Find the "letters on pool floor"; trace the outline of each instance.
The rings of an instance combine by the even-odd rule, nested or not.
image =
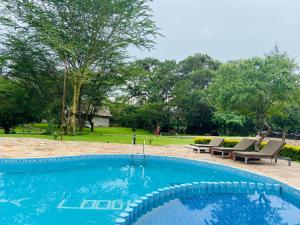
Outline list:
[[[132,201],[123,202],[125,201],[115,200],[84,200],[77,204],[68,204],[66,199],[63,199],[56,208],[60,209],[79,210],[122,210],[128,207],[131,202]]]

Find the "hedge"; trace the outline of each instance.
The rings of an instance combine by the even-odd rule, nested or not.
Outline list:
[[[286,144],[280,154],[280,156],[288,157],[292,159],[294,161],[300,161],[300,146],[296,146],[288,145]],[[229,139],[225,138],[224,141],[223,146],[226,147],[232,147],[236,145],[240,140],[234,139]],[[194,138],[194,143],[197,144],[206,144],[210,142],[212,138],[202,137],[198,137]],[[267,142],[263,142],[260,144],[260,148],[262,148],[266,143]]]

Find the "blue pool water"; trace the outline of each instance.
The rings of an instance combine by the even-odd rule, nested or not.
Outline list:
[[[180,225],[184,224],[193,225],[203,225],[207,224],[218,225],[241,225],[248,224],[257,225],[272,224],[276,225],[293,224],[300,224],[300,209],[274,195],[257,194],[218,194],[202,195],[195,197],[190,197],[173,200],[143,216],[134,225]]]
[[[92,224],[103,225],[113,225],[115,219],[126,206],[132,201],[158,188],[176,184],[198,181],[234,181],[261,182],[266,179],[233,169],[196,162],[190,163],[186,160],[174,159],[170,160],[165,157],[159,157],[133,158],[129,156],[93,156],[89,157],[71,157],[63,159],[23,160],[18,162],[7,160],[0,160],[0,225],[88,225]],[[208,204],[216,204],[215,212],[222,203],[230,208],[230,204],[256,204],[237,197],[236,201],[229,200],[235,196],[228,196],[224,199],[217,196],[207,197]],[[297,204],[299,199],[291,203],[288,195],[285,200],[281,197],[277,200],[285,203],[280,205],[285,209],[292,207],[298,210]],[[188,198],[179,201],[186,207],[194,207]],[[300,218],[296,222],[291,224],[300,224]],[[268,179],[269,183],[275,182]]]

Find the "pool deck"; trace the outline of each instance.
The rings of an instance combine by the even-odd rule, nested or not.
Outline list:
[[[0,158],[39,158],[63,156],[90,155],[93,154],[141,154],[143,147],[140,145],[117,144],[96,142],[80,142],[70,141],[62,142],[43,139],[27,138],[0,138]],[[261,175],[268,176],[287,184],[300,190],[300,163],[292,162],[292,166],[288,166],[288,162],[279,160],[277,164],[270,164],[270,160],[263,160],[254,162],[250,162],[246,165],[242,162],[238,162],[228,159],[223,159],[219,156],[211,157],[209,154],[205,153],[198,154],[189,149],[185,149],[184,146],[145,146],[145,154],[171,156],[204,161],[233,167],[256,173]]]

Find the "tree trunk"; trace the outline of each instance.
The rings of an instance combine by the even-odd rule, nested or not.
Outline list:
[[[63,130],[65,136],[66,134],[67,136],[68,132],[67,126],[63,126]]]
[[[94,132],[94,124],[91,120],[90,122],[91,128],[91,132]]]
[[[90,127],[92,133],[94,130],[94,124],[93,120],[94,114],[91,112],[88,117],[88,120],[90,124],[91,128]]]
[[[177,120],[176,133],[179,134],[179,128],[180,118],[181,117],[177,116]]]
[[[282,139],[283,142],[286,143],[286,137],[287,133],[285,132],[283,132]]]
[[[80,94],[81,87],[81,83],[77,81],[74,81],[73,86],[73,97],[70,114],[69,122],[68,126],[69,125],[68,131],[70,135],[75,135],[76,133],[76,116],[78,105],[79,98]]]
[[[226,131],[225,132],[228,137],[230,134],[229,129],[226,125]]]
[[[260,144],[265,138],[266,137],[271,134],[272,130],[271,126],[268,124],[267,119],[265,115],[261,115],[260,114],[259,119],[263,124],[266,128],[267,126],[267,131],[260,131],[259,134],[260,138],[259,139],[256,143],[255,146],[255,150],[258,151],[259,151],[259,146]]]
[[[84,115],[83,113],[82,115],[82,101],[81,97],[82,98],[81,94],[82,90],[81,89],[79,98],[78,103],[78,120],[79,130],[80,134],[82,134],[84,130],[85,122],[85,114],[87,113],[86,111]]]
[[[68,130],[69,126],[68,124],[70,119],[70,114],[71,116],[70,111],[67,107],[67,111],[65,115],[64,124],[63,128],[64,130],[64,135],[67,135],[68,134]]]
[[[66,135],[67,133],[67,125],[65,111],[65,106],[66,90],[67,73],[66,59],[65,61],[64,59],[64,76],[63,87],[62,100],[61,123],[61,142],[63,138],[63,134]]]
[[[4,130],[5,135],[6,134],[10,134],[11,126],[7,125],[5,125],[3,126]]]

